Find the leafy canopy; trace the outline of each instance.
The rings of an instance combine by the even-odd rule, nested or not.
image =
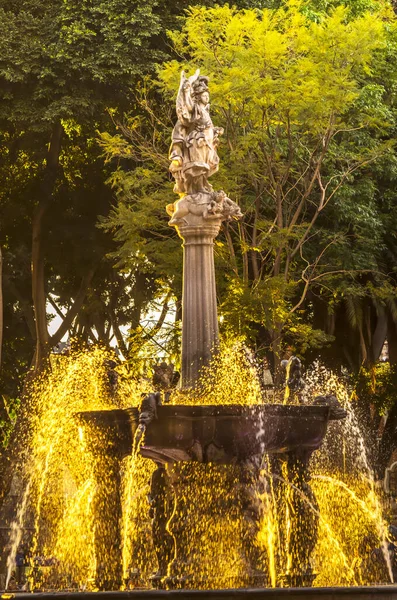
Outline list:
[[[276,10],[237,10],[226,6],[209,9],[195,7],[190,10],[182,31],[170,34],[176,50],[190,61],[183,66],[191,70],[196,66],[210,76],[212,100],[218,113],[238,115],[240,126],[263,128],[264,118],[269,126],[287,126],[287,120],[295,127],[300,127],[314,136],[326,130],[331,115],[335,115],[342,126],[349,110],[360,94],[364,77],[371,74],[374,64],[374,52],[386,46],[383,13],[366,12],[361,16],[349,19],[349,9],[340,5],[329,15],[323,14],[319,21],[313,22],[301,9],[301,3],[291,0]],[[177,90],[181,63],[171,60],[159,73],[166,90]]]
[[[322,281],[335,290],[342,280],[331,273],[379,267],[374,258],[384,231],[381,220],[376,213],[376,182],[367,168],[393,152],[391,143],[386,139],[393,131],[395,120],[385,79],[396,81],[395,72],[387,65],[395,50],[395,19],[389,5],[371,3],[329,7],[328,12],[317,5],[290,0],[277,9],[239,11],[227,6],[204,10],[200,7],[191,8],[182,31],[170,34],[177,51],[185,62],[169,61],[158,73],[165,94],[176,93],[181,66],[191,72],[198,67],[210,77],[214,121],[224,127],[226,140],[222,150],[223,169],[218,182],[242,204],[245,216],[240,233],[240,252],[247,258],[244,272],[232,277],[224,307],[234,321],[240,323],[242,312],[269,329],[287,325],[301,335],[303,326],[289,320],[310,285],[319,287]],[[363,244],[359,235],[357,252],[350,243],[352,225],[356,233],[371,226],[373,231],[372,244]],[[355,256],[346,260],[348,250]],[[273,310],[275,296],[277,309]]]
[[[149,0],[145,2],[126,0],[101,0],[93,3],[83,0],[54,0],[50,3],[39,0],[21,0],[17,2],[0,0],[0,79],[2,83],[0,95],[0,118],[13,121],[23,121],[34,127],[41,123],[51,122],[60,118],[74,118],[92,115],[95,108],[105,101],[112,107],[120,101],[118,94],[133,82],[133,77],[147,69],[159,57],[159,53],[150,48],[150,39],[160,30],[160,16],[155,12],[156,2]]]
[[[240,203],[245,216],[242,223],[226,226],[216,245],[218,265],[218,290],[221,295],[224,325],[273,347],[284,337],[305,349],[311,344],[317,347],[331,339],[323,332],[313,329],[318,298],[326,307],[350,290],[359,288],[362,271],[381,272],[379,283],[391,286],[381,262],[387,234],[379,192],[379,174],[395,161],[394,151],[396,68],[396,20],[388,2],[350,2],[348,6],[290,0],[275,8],[237,10],[228,6],[190,8],[181,30],[169,33],[180,60],[167,61],[158,71],[158,80],[153,84],[163,92],[164,100],[150,102],[150,92],[142,101],[142,114],[129,121],[128,144],[121,135],[104,141],[110,157],[126,160],[144,158],[144,170],[156,184],[154,191],[139,183],[140,168],[126,172],[121,167],[113,181],[119,192],[119,201],[107,224],[117,229],[121,256],[132,255],[131,224],[138,223],[147,202],[166,204],[171,188],[166,176],[165,152],[170,133],[169,116],[164,105],[172,106],[178,89],[181,68],[192,74],[198,66],[210,79],[212,121],[225,129],[220,148],[221,168],[212,183]]]

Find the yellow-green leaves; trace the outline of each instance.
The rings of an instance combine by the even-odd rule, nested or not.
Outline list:
[[[311,128],[319,132],[328,126],[330,117],[337,118],[346,112],[358,96],[361,78],[371,72],[375,51],[385,44],[384,24],[380,16],[368,12],[354,19],[349,19],[349,10],[341,5],[315,23],[302,13],[300,1],[290,0],[278,10],[247,10],[241,11],[225,6],[208,9],[201,7],[191,8],[182,32],[172,36],[177,52],[189,58],[189,72],[198,67],[211,77],[212,101],[218,111],[231,110],[246,118],[253,127],[261,127],[263,123],[287,125],[287,117],[292,124]],[[159,73],[165,87],[175,90],[180,64],[173,60]]]

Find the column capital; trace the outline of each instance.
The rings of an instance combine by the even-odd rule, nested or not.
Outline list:
[[[215,192],[202,191],[192,194],[181,195],[180,199],[174,203],[167,206],[167,212],[171,217],[169,225],[175,227],[182,238],[182,231],[189,233],[191,227],[193,232],[195,228],[212,231],[216,230],[214,237],[217,235],[222,221],[242,218],[242,214],[238,205],[229,198],[223,191]]]
[[[182,351],[181,380],[182,388],[196,387],[199,383],[201,369],[210,364],[213,351],[218,345],[218,327],[214,259],[214,241],[220,230],[222,222],[241,218],[242,214],[237,204],[230,200],[223,191],[218,192],[203,190],[198,192],[180,195],[179,201],[167,206],[167,212],[171,218],[168,225],[175,227],[183,242],[184,257],[183,262],[182,332]]]
[[[183,245],[212,245],[220,230],[221,220],[220,221],[196,225],[180,225],[176,227],[178,234],[182,239],[184,243]]]

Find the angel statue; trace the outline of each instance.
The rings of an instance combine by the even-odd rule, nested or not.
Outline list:
[[[179,194],[212,193],[212,187],[208,182],[208,178],[218,170],[219,160],[217,153],[217,148],[219,137],[223,132],[222,128],[214,127],[209,112],[209,100],[208,77],[201,75],[198,69],[193,76],[187,78],[182,70],[179,90],[176,102],[176,110],[178,119],[172,134],[172,141],[169,156],[171,161],[170,170],[176,181],[174,191]]]

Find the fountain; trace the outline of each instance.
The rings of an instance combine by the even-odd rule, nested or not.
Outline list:
[[[310,403],[302,403],[300,397],[300,361],[293,356],[286,365],[286,404],[260,404],[244,406],[234,403],[219,405],[203,404],[202,374],[218,351],[218,327],[213,247],[223,221],[242,218],[240,208],[222,191],[214,191],[207,179],[218,170],[217,144],[223,130],[213,125],[209,112],[208,78],[197,72],[189,78],[182,72],[176,107],[178,119],[173,131],[170,153],[171,167],[179,200],[167,207],[171,226],[175,227],[183,242],[183,292],[181,385],[178,395],[178,404],[168,403],[169,397],[156,390],[143,398],[140,408],[82,412],[78,415],[96,471],[96,513],[100,521],[107,522],[106,534],[98,526],[94,532],[97,559],[96,582],[99,589],[119,589],[122,583],[120,539],[120,471],[122,458],[134,454],[152,460],[156,466],[151,478],[149,497],[153,543],[159,567],[151,579],[153,587],[170,589],[221,587],[216,577],[206,578],[200,570],[200,537],[192,533],[198,523],[210,521],[225,510],[234,511],[240,521],[243,533],[240,551],[244,571],[230,584],[263,587],[270,585],[310,586],[316,576],[311,567],[311,555],[317,539],[318,507],[310,483],[308,464],[312,453],[321,446],[330,420],[344,419],[346,413],[333,396],[319,396]],[[262,510],[258,499],[264,487],[273,495],[279,512],[288,524],[281,533],[283,548],[276,548],[273,557],[264,558],[256,544]],[[198,505],[194,496],[203,483],[212,497],[207,505]],[[287,558],[285,572],[276,576],[274,562],[282,551]],[[111,473],[105,484],[102,476],[104,472]],[[190,402],[183,404],[184,395]]]
[[[318,595],[332,599],[336,590],[309,586],[348,585],[357,587],[339,589],[341,594],[357,594],[366,599],[372,596],[360,585],[387,581],[387,573],[378,574],[372,560],[372,549],[386,540],[380,505],[354,412],[349,407],[347,395],[330,373],[323,373],[322,385],[303,385],[301,361],[295,356],[283,362],[286,384],[276,403],[269,403],[269,396],[261,391],[242,354],[229,352],[235,362],[225,360],[218,332],[213,246],[223,222],[241,218],[240,208],[222,191],[214,191],[207,179],[218,170],[217,142],[223,131],[213,126],[209,113],[208,78],[197,72],[189,79],[182,73],[177,100],[177,122],[173,131],[170,158],[178,200],[166,209],[183,243],[184,258],[181,379],[178,389],[171,389],[177,378],[172,366],[163,363],[155,367],[152,388],[141,380],[130,381],[119,364],[119,395],[115,399],[109,385],[109,356],[97,347],[65,357],[55,357],[52,373],[37,387],[36,410],[32,418],[32,450],[24,476],[25,490],[13,529],[7,583],[21,539],[31,551],[28,580],[32,591],[45,591],[46,600],[53,598],[49,590],[66,590],[75,600],[84,590],[101,590],[116,600],[121,594],[159,598],[166,594],[186,598],[196,595],[221,599],[236,595]],[[333,442],[342,446],[343,468],[337,475],[317,463],[333,454]],[[357,469],[353,476],[349,476],[349,452]],[[30,539],[24,539],[30,522]],[[379,596],[382,588],[370,588]]]

